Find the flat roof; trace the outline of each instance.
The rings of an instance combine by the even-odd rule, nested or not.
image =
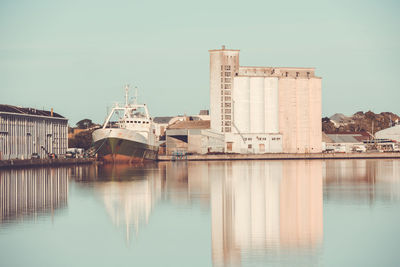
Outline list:
[[[241,50],[233,49],[213,49],[211,50],[207,50],[210,52],[225,51],[239,51]]]
[[[295,69],[308,70],[306,69],[311,70],[315,70],[315,67],[281,67],[277,66],[273,67],[269,66],[261,67],[263,66],[239,66],[239,70],[241,68],[261,68],[278,69]]]

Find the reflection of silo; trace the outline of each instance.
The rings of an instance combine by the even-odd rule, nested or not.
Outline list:
[[[251,202],[250,195],[251,191],[249,178],[251,179],[250,169],[248,168],[248,164],[232,164],[232,178],[225,181],[225,183],[231,183],[233,203],[233,207],[232,207],[234,216],[231,218],[231,222],[227,222],[233,225],[231,226],[233,238],[236,246],[241,248],[250,246],[251,224]],[[223,202],[228,201],[232,203],[232,199],[228,199]]]
[[[241,260],[242,251],[248,254],[280,250],[281,247],[290,246],[301,248],[318,245],[322,238],[322,166],[320,161],[293,161],[287,162],[283,161],[267,162],[255,161],[253,162],[235,162],[228,166],[222,163],[210,164],[209,178],[210,184],[212,231],[212,242],[213,264],[217,265],[237,263]]]
[[[290,246],[297,247],[318,245],[322,241],[323,229],[323,204],[322,181],[322,161],[284,161],[283,176],[285,177],[282,181],[280,191],[280,240],[281,246]]]
[[[250,80],[250,132],[255,133],[264,133],[264,125],[265,121],[264,116],[264,77],[251,77]]]
[[[264,98],[265,106],[264,104],[265,112],[265,133],[279,133],[278,114],[278,77],[266,77],[264,81]]]
[[[246,133],[250,132],[250,81],[249,77],[235,77],[233,94],[234,124],[238,128],[240,132]]]
[[[266,238],[266,242],[269,247],[276,247],[279,243],[279,216],[280,212],[279,207],[279,190],[282,178],[282,161],[277,161],[275,162],[269,162],[268,164],[264,164],[265,166],[265,218]]]

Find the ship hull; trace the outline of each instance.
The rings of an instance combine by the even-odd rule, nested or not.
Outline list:
[[[96,151],[97,157],[108,163],[130,163],[148,161],[152,161],[157,160],[158,148],[157,146],[153,146],[136,140],[134,140],[138,138],[125,138],[122,136],[126,136],[125,131],[120,132],[122,129],[115,134],[114,135],[115,130],[113,130],[111,136],[105,136],[104,132],[94,133],[94,137],[100,137],[98,138],[94,138],[94,144]],[[98,135],[102,135],[101,137]]]

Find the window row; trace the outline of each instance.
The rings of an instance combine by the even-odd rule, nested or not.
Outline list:
[[[231,78],[224,78],[226,79],[222,78],[221,77],[221,82],[222,84],[225,80],[225,83],[231,83]]]
[[[227,102],[229,103],[221,103],[221,107],[231,107],[231,103]]]
[[[125,121],[125,123],[138,123],[149,124],[148,120],[147,122],[145,121]]]

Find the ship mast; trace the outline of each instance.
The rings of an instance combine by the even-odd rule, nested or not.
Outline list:
[[[134,105],[137,105],[137,93],[138,89],[139,88],[135,87],[135,94],[134,101]]]
[[[128,107],[128,99],[129,89],[129,85],[126,85],[125,88],[125,107]]]

